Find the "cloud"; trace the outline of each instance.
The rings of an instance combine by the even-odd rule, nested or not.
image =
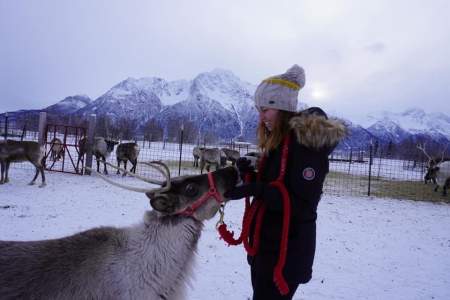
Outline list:
[[[380,53],[384,51],[386,47],[385,44],[384,44],[380,42],[376,42],[372,44],[370,44],[364,47],[364,49],[370,52],[375,53]]]
[[[307,84],[301,97],[316,104],[352,115],[358,115],[369,109],[399,110],[411,105],[441,107],[448,94],[447,84],[450,77],[450,42],[447,23],[450,16],[444,0],[424,2],[419,0],[379,1],[333,0],[227,1],[145,1],[131,0],[126,3],[119,1],[0,1],[0,98],[0,111],[44,107],[73,94],[86,94],[95,99],[121,80],[130,77],[158,76],[168,80],[189,79],[200,73],[217,67],[231,70],[243,80],[256,84],[267,76],[281,73],[295,63],[305,67]],[[418,99],[428,99],[421,105]]]

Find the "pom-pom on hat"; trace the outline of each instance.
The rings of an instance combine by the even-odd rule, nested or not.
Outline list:
[[[299,90],[305,86],[305,73],[302,67],[295,64],[283,74],[270,77],[262,81],[256,89],[254,97],[256,107],[259,109],[263,107],[295,112],[297,108],[298,99],[297,99]]]

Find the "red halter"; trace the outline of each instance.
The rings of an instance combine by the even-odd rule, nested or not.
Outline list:
[[[211,172],[208,173],[209,190],[193,203],[182,211],[177,214],[187,216],[192,216],[195,211],[207,201],[212,197],[220,204],[222,204],[223,200],[216,188],[215,182]]]
[[[228,231],[225,222],[218,226],[219,235],[230,245],[238,245],[242,242],[249,256],[253,256],[257,254],[259,247],[261,226],[263,217],[267,206],[261,200],[255,199],[250,205],[249,197],[246,197],[245,210],[243,218],[242,232],[238,239],[234,239],[234,232]],[[285,264],[288,244],[288,237],[290,221],[290,197],[284,183],[284,179],[286,171],[288,154],[289,152],[290,134],[283,140],[280,173],[277,179],[268,184],[278,189],[282,195],[283,207],[283,222],[279,257],[273,273],[273,280],[282,295],[285,295],[290,291],[282,272]],[[256,214],[256,220],[253,238],[253,245],[250,245],[249,239],[250,227]],[[257,180],[260,181],[266,157],[264,156],[260,162]],[[246,176],[246,182],[250,181],[249,176]]]

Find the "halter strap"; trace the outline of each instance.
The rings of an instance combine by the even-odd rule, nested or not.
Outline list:
[[[192,216],[195,211],[207,201],[212,197],[220,204],[222,204],[223,200],[220,194],[217,190],[212,172],[208,172],[208,174],[209,190],[193,203],[182,211],[177,214],[187,216]]]

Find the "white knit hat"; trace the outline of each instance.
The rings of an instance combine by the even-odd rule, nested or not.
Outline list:
[[[305,86],[305,73],[302,67],[295,64],[283,74],[270,77],[262,81],[257,88],[254,96],[255,104],[258,109],[262,107],[278,109],[279,110],[296,112],[297,106],[298,98],[297,100],[299,90]]]

